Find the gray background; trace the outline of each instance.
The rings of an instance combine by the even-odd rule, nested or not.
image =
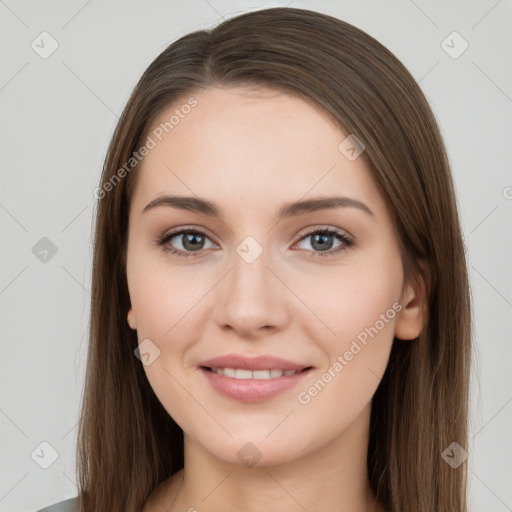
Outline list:
[[[172,41],[190,31],[208,27],[239,12],[280,5],[315,9],[341,18],[370,33],[397,55],[420,83],[440,123],[454,173],[470,268],[475,318],[475,350],[469,459],[471,511],[503,512],[512,510],[512,432],[511,337],[512,329],[511,228],[512,189],[511,162],[511,24],[512,4],[510,0],[432,2],[415,0],[342,2],[197,0],[179,2],[147,1],[71,1],[65,2],[0,0],[1,72],[0,76],[1,142],[0,238],[1,242],[0,304],[1,326],[1,379],[0,416],[1,440],[0,511],[32,511],[50,503],[76,495],[74,459],[78,414],[84,373],[90,293],[93,191],[98,181],[109,138],[129,94],[147,65]],[[447,54],[440,44],[455,30],[470,44],[457,59]],[[46,30],[60,46],[45,60],[30,46]],[[46,470],[39,466],[50,462],[51,449],[40,443],[48,442],[59,456]],[[43,259],[46,236],[58,250]],[[457,51],[461,42],[450,43]]]

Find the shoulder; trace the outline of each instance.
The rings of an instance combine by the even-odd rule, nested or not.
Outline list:
[[[67,499],[46,507],[37,511],[38,512],[78,512],[79,506],[78,497]]]

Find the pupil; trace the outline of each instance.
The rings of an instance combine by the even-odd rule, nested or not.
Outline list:
[[[192,249],[190,250],[198,249],[198,243],[196,243],[198,239],[200,239],[204,236],[192,233],[187,233],[189,234],[186,234],[184,239],[183,244],[186,249]],[[190,247],[186,245],[190,243],[188,242],[192,242],[191,243]],[[199,241],[199,246],[201,242],[202,241]]]
[[[329,238],[333,239],[332,238],[332,235],[323,233],[325,234],[318,234],[313,236],[313,244],[312,244],[315,249],[326,250],[330,249],[332,245],[332,241],[331,239],[331,243],[330,243],[324,239]],[[315,248],[315,246],[318,242],[319,246]]]

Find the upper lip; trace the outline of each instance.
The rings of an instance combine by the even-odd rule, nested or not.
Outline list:
[[[236,354],[229,354],[226,355],[206,360],[199,363],[199,366],[203,366],[211,368],[226,368],[245,369],[253,371],[258,370],[276,369],[287,370],[294,370],[299,371],[312,366],[308,365],[297,363],[270,355],[263,355],[255,357],[246,357]]]

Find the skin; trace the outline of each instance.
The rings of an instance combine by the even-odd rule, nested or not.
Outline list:
[[[405,281],[396,232],[389,212],[363,156],[350,162],[337,148],[345,136],[321,110],[299,98],[269,90],[212,86],[194,95],[199,104],[144,158],[130,207],[127,270],[131,307],[126,318],[141,342],[148,338],[160,349],[160,356],[143,369],[161,403],[185,432],[185,468],[154,490],[143,512],[167,510],[184,479],[172,510],[235,511],[335,510],[349,512],[384,510],[370,492],[366,464],[371,400],[387,365],[394,335],[404,340],[416,338],[422,329],[421,305],[425,298],[422,283]],[[200,361],[229,353],[251,356],[270,354],[315,368],[298,386],[260,403],[246,403],[217,394],[198,368]],[[317,381],[365,328],[371,326],[398,301],[403,309],[378,332],[308,404],[300,404],[296,396]],[[286,202],[340,194],[364,202],[374,216],[352,206],[312,212],[278,221],[277,210]],[[199,257],[177,257],[154,242],[172,228],[200,228],[206,234]],[[164,205],[142,212],[153,199],[167,194],[202,197],[215,202],[226,214],[221,219]],[[342,242],[333,235],[330,256],[316,257],[311,253],[321,253],[307,232],[331,227],[352,238],[354,245],[334,254]],[[263,253],[251,264],[240,257],[235,248],[249,235],[263,247]],[[262,455],[257,465],[246,467],[236,455],[247,442],[253,443]],[[177,235],[167,245],[193,253],[182,235]],[[154,124],[164,122],[188,97],[169,107]]]

